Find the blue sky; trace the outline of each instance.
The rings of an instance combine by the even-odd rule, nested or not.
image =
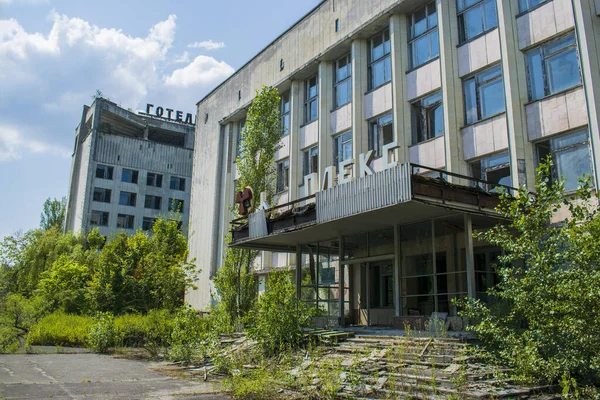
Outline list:
[[[127,108],[143,110],[146,103],[160,104],[188,112],[194,112],[194,104],[219,83],[240,67],[292,24],[318,4],[321,0],[240,0],[219,2],[202,0],[154,1],[122,0],[118,1],[0,0],[0,238],[18,231],[37,227],[43,202],[46,198],[66,196],[70,173],[71,153],[75,129],[80,119],[83,105],[91,103],[91,97],[98,88],[105,96]]]

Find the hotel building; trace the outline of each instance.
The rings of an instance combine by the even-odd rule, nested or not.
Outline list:
[[[325,0],[199,102],[191,196],[190,251],[202,273],[196,290],[188,294],[188,301],[198,309],[207,310],[211,302],[210,279],[222,264],[227,234],[232,231],[233,246],[262,250],[256,265],[258,273],[285,266],[295,270],[298,295],[330,317],[328,324],[401,325],[407,317],[428,316],[434,311],[457,315],[452,298],[468,296],[486,299],[485,290],[497,280],[492,267],[501,250],[475,240],[471,232],[497,224],[498,187],[514,188],[523,185],[533,189],[535,169],[540,160],[550,154],[554,160],[555,178],[565,176],[567,191],[575,190],[580,174],[591,174],[597,187],[600,177],[599,103],[600,99],[600,0]],[[276,155],[277,203],[249,215],[247,219],[232,221],[236,171],[235,160],[247,110],[261,85],[277,87],[281,96],[282,144]]]
[[[75,144],[72,159],[71,177],[66,217],[66,230],[86,233],[97,227],[102,235],[108,236],[122,230],[132,233],[139,229],[150,230],[157,215],[166,215],[176,208],[181,214],[183,231],[187,232],[189,213],[193,147],[194,143],[194,125],[127,110],[106,99],[97,98],[91,106],[84,106],[81,121],[76,130]]]

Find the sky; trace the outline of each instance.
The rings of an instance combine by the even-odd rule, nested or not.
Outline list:
[[[121,0],[86,1],[76,0],[0,0],[0,237],[38,227],[43,203],[46,198],[60,198],[67,195],[75,130],[81,118],[83,105],[92,103],[92,97],[98,89],[108,98],[125,108],[144,111],[146,103],[159,104],[174,109],[195,113],[195,103],[318,4],[321,0],[231,0],[219,2],[204,0],[155,1]]]

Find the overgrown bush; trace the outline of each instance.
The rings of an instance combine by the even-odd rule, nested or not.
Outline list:
[[[171,360],[189,362],[203,359],[217,344],[218,336],[212,326],[211,319],[209,316],[199,316],[196,311],[190,308],[182,308],[175,316],[173,323],[173,329],[171,333],[170,344],[168,355]]]
[[[24,338],[31,328],[43,315],[46,309],[44,301],[39,297],[27,298],[19,294],[10,293],[0,299],[0,352],[9,352],[16,351],[20,346],[19,338]]]
[[[504,196],[497,211],[509,221],[477,235],[480,239],[506,250],[496,269],[501,281],[488,292],[503,307],[491,307],[480,301],[472,299],[462,302],[465,307],[463,314],[479,322],[469,328],[478,334],[488,350],[499,361],[514,368],[517,376],[524,380],[554,383],[560,381],[587,384],[600,384],[600,315],[597,311],[600,297],[600,214],[589,202],[592,188],[583,180],[576,199],[565,195],[563,183],[550,181],[551,162],[540,166],[537,172],[536,195],[531,195],[523,187],[516,198]],[[553,217],[561,210],[570,216],[558,224],[552,224]]]
[[[249,337],[257,342],[266,355],[273,355],[285,350],[291,350],[300,346],[304,340],[304,329],[312,326],[312,319],[315,312],[296,296],[296,288],[289,273],[283,272],[273,272],[268,277],[266,291],[260,295],[252,311],[246,319],[247,331]]]
[[[89,342],[89,336],[90,330],[94,323],[93,317],[68,314],[60,311],[48,315],[44,317],[36,324],[31,329],[27,337],[26,346],[37,345],[70,346],[76,347],[79,346],[87,346]]]
[[[91,348],[100,353],[106,353],[110,347],[113,347],[121,342],[121,338],[117,334],[114,323],[114,318],[113,313],[105,312],[103,313],[98,313],[89,331],[89,344]]]

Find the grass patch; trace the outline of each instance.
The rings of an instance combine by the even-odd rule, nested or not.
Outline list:
[[[33,326],[27,336],[26,346],[35,345],[69,346],[76,347],[87,346],[89,339],[89,331],[94,322],[92,317],[67,314],[60,312],[55,312],[44,317],[36,324]]]

